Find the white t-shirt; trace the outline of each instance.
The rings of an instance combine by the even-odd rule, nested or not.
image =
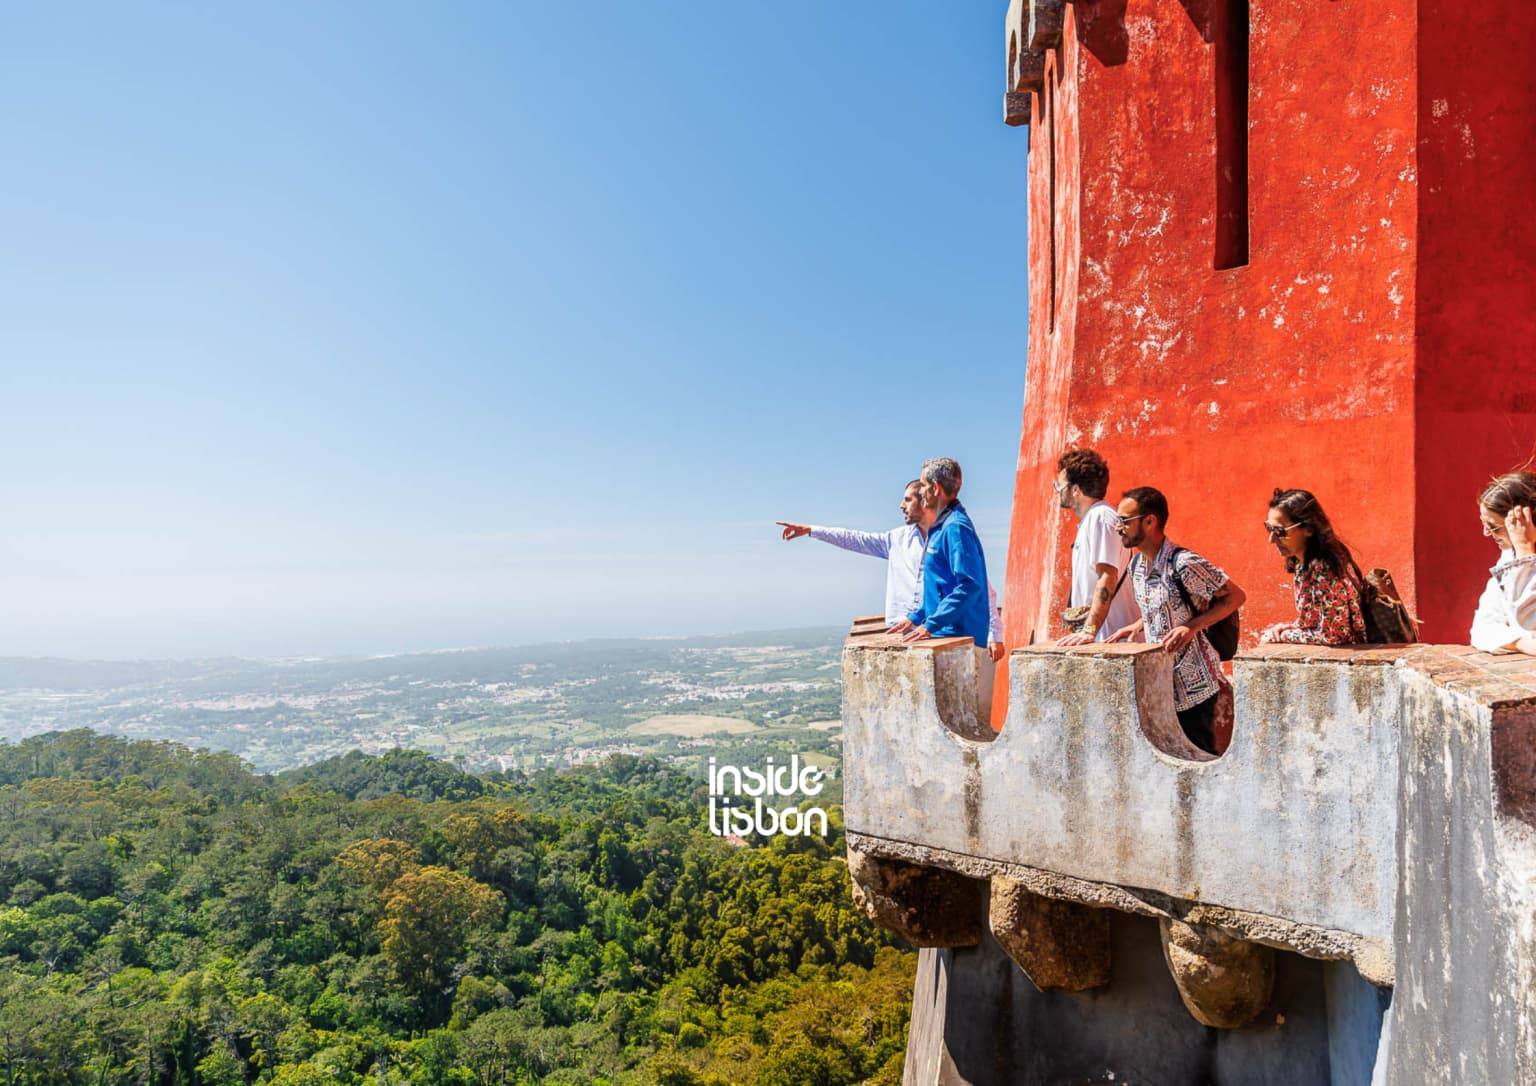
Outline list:
[[[1133,552],[1122,545],[1116,532],[1117,512],[1106,503],[1100,500],[1084,514],[1079,523],[1072,550],[1072,576],[1070,602],[1072,606],[1090,606],[1099,574],[1096,566],[1103,564],[1115,566],[1117,579],[1125,569]],[[1112,602],[1107,616],[1097,631],[1096,639],[1101,641],[1138,618],[1139,614],[1132,585],[1124,583]]]

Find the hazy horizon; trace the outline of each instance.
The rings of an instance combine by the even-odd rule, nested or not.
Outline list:
[[[628,635],[607,634],[576,638],[541,638],[520,642],[432,646],[363,653],[287,654],[259,655],[222,654],[199,656],[83,656],[0,654],[2,663],[57,662],[72,664],[187,664],[229,661],[265,664],[277,664],[313,661],[362,661],[421,656],[480,653],[587,645],[608,642],[637,643],[712,641],[726,642],[751,641],[777,636],[787,637],[836,636],[847,628],[840,626],[815,625],[715,631],[696,631],[682,634]]]

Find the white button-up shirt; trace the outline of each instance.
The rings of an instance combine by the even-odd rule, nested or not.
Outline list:
[[[887,559],[887,578],[885,616],[888,624],[894,625],[920,606],[922,598],[922,565],[928,537],[915,525],[908,524],[881,534],[833,527],[811,526],[810,537],[856,553]],[[995,590],[989,582],[989,644],[1002,641]]]
[[[1492,653],[1508,652],[1516,641],[1536,633],[1536,556],[1516,557],[1511,549],[1501,550],[1500,560],[1490,571],[1491,575],[1476,609],[1471,630],[1470,645],[1482,651]]]

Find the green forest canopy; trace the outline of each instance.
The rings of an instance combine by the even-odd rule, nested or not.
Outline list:
[[[417,752],[342,756],[274,778],[255,775],[234,756],[80,731],[52,733],[0,748],[0,1070],[5,1086],[52,1084],[235,1086],[248,1083],[615,1084],[814,1086],[899,1082],[915,956],[897,949],[851,905],[837,809],[829,838],[780,838],[736,848],[705,831],[702,785],[654,761],[620,755],[593,769],[475,777]]]

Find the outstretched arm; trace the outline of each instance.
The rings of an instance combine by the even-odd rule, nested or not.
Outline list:
[[[783,539],[790,540],[806,536],[853,552],[880,558],[888,558],[890,550],[890,533],[872,533],[847,529],[798,524],[789,522],[775,522],[784,528]]]

